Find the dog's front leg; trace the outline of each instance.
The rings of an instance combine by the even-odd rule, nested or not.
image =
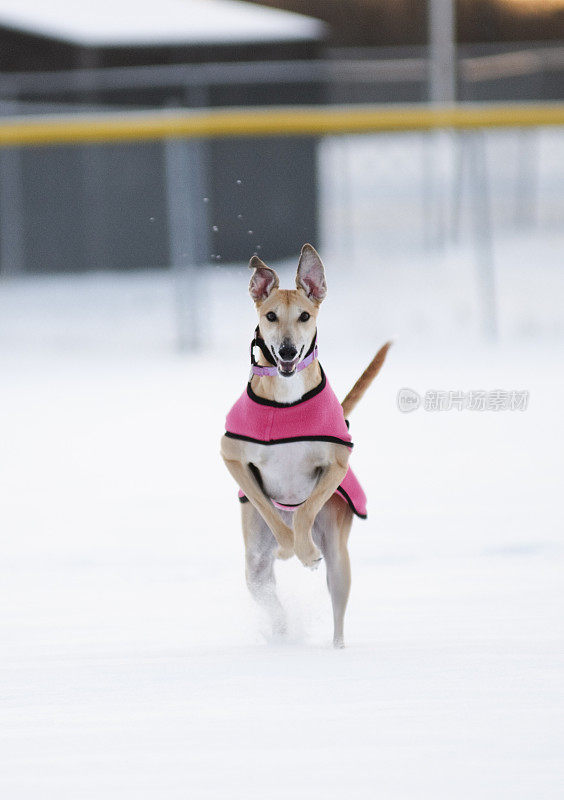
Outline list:
[[[309,498],[295,511],[293,524],[294,530],[294,549],[297,556],[304,565],[313,569],[317,567],[321,558],[321,553],[315,545],[313,541],[311,530],[316,517],[320,510],[333,494],[346,475],[348,467],[349,450],[336,444],[334,459],[329,466],[325,467],[323,473]]]
[[[278,556],[283,559],[290,558],[294,553],[294,533],[285,523],[262,491],[254,476],[246,464],[238,458],[237,445],[225,436],[222,440],[221,453],[227,468],[244,494],[258,511],[274,535],[279,545]]]

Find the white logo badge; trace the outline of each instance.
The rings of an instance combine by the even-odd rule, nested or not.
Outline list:
[[[419,408],[421,401],[420,394],[409,388],[402,388],[398,391],[397,398],[397,405],[400,412],[404,413],[408,413]]]

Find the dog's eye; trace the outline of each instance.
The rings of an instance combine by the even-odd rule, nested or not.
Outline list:
[[[276,314],[272,311],[271,311],[266,314],[266,319],[271,322],[275,322],[277,319],[277,318]]]
[[[311,315],[307,312],[306,311],[302,312],[299,318],[300,323],[301,322],[305,322],[309,320],[310,316]]]

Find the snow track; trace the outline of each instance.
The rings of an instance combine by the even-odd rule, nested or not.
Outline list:
[[[417,317],[413,294],[396,301],[398,274],[375,272],[363,297],[374,296],[381,315],[364,305],[356,312],[345,302],[354,292],[326,259],[331,293],[320,322],[321,359],[335,389],[342,397],[381,343],[399,328],[401,335],[374,386],[352,418],[353,465],[369,497],[369,520],[354,523],[351,541],[353,590],[346,621],[347,650],[335,652],[330,646],[331,616],[323,569],[313,575],[294,561],[277,565],[279,589],[291,617],[288,643],[269,642],[243,582],[243,553],[235,488],[218,456],[224,414],[247,378],[247,344],[254,320],[245,296],[247,269],[215,272],[203,288],[214,333],[210,349],[200,356],[172,354],[171,288],[164,274],[37,279],[5,283],[0,301],[1,536],[0,789],[4,798],[246,798],[520,799],[560,798],[564,789],[564,709],[562,441],[564,435],[562,349],[556,334],[559,278],[555,271],[547,314],[535,315],[545,339],[517,339],[520,307],[504,318],[513,342],[488,349],[472,343],[468,331],[431,325],[451,300],[449,284],[437,283]],[[532,398],[527,412],[397,412],[394,397],[402,385],[416,389],[529,389]],[[339,328],[340,308],[349,308],[350,326]],[[529,315],[542,300],[539,288],[526,307]]]

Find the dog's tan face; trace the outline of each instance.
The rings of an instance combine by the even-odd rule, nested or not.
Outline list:
[[[296,290],[280,290],[277,273],[267,266],[256,256],[251,259],[250,266],[253,272],[249,287],[250,294],[255,303],[259,316],[259,329],[268,349],[276,363],[279,375],[289,377],[295,373],[297,366],[307,353],[315,335],[317,314],[321,303],[327,292],[323,265],[315,249],[311,245],[307,244],[303,246],[296,276]]]

